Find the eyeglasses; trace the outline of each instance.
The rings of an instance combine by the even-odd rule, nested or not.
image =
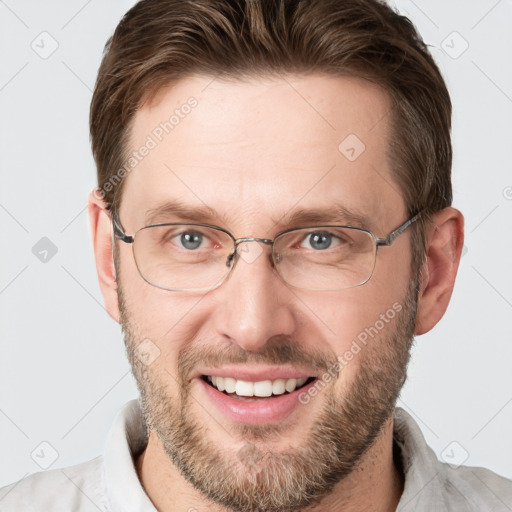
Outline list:
[[[223,283],[239,261],[241,244],[254,241],[272,246],[270,259],[276,272],[284,282],[293,287],[313,291],[336,291],[364,285],[371,277],[375,267],[377,251],[380,246],[390,246],[394,240],[418,219],[421,211],[382,238],[378,238],[370,231],[361,227],[330,225],[293,228],[280,233],[273,239],[247,237],[236,239],[232,234],[220,227],[207,224],[187,223],[170,223],[149,225],[141,228],[132,235],[125,233],[116,215],[112,215],[114,236],[124,242],[132,245],[134,259],[139,272],[144,280],[155,287],[171,291],[205,292],[215,289]]]

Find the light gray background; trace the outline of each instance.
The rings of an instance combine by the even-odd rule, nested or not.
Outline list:
[[[61,1],[0,0],[0,158],[1,166],[0,215],[2,242],[0,273],[0,432],[1,486],[47,466],[61,467],[90,459],[101,452],[112,420],[123,403],[137,394],[129,371],[119,327],[106,315],[97,283],[86,214],[86,197],[95,184],[95,172],[88,139],[88,108],[104,43],[133,1],[68,0]],[[512,478],[512,334],[512,170],[512,2],[491,0],[403,0],[394,3],[416,23],[446,77],[454,103],[453,139],[455,152],[453,175],[455,205],[466,217],[466,247],[449,311],[433,332],[417,338],[406,386],[399,404],[415,416],[430,444],[440,458],[488,468]],[[42,263],[31,251],[42,237],[50,239],[59,251]],[[48,56],[55,43],[59,47]],[[37,246],[36,254],[47,246]]]

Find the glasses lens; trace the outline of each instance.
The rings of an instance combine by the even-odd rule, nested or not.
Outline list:
[[[169,290],[204,290],[213,288],[223,279],[230,269],[226,264],[228,256],[234,251],[234,243],[230,236],[217,229],[194,225],[181,224],[146,227],[137,232],[133,247],[135,261],[143,278],[152,285]]]
[[[278,237],[275,241],[276,269],[283,279],[292,286],[310,290],[338,290],[354,287],[365,283],[371,276],[375,267],[376,253],[375,243],[371,233],[355,228],[316,227],[288,232]]]

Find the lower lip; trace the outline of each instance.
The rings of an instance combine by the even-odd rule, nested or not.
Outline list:
[[[306,392],[316,381],[316,379],[308,384],[293,392],[267,398],[258,398],[253,401],[247,401],[242,399],[234,398],[218,390],[199,377],[199,381],[208,397],[221,412],[225,416],[237,423],[260,425],[264,425],[281,421],[289,415],[300,406],[305,406],[299,400],[300,394]]]

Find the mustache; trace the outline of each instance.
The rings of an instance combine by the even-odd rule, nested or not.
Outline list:
[[[308,369],[315,373],[326,372],[338,362],[336,355],[328,355],[318,350],[307,351],[291,338],[280,336],[272,338],[258,351],[248,351],[233,343],[217,347],[202,345],[193,345],[182,350],[178,357],[178,368],[179,376],[183,382],[187,381],[188,377],[198,366],[202,365],[210,367],[219,368],[227,364],[234,365],[250,364],[257,365],[290,365]]]

